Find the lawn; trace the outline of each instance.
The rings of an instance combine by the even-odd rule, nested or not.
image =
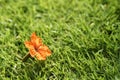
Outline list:
[[[120,80],[120,0],[0,0],[0,80]],[[42,39],[43,43],[48,46],[52,53],[46,60],[39,60],[35,57],[33,58],[29,58],[26,62],[22,62],[21,58],[22,58],[27,54],[29,50],[25,47],[24,42],[30,39],[30,37],[33,32]]]

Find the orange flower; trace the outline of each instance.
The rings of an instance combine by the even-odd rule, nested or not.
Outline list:
[[[37,37],[35,33],[32,33],[31,38],[31,40],[29,41],[25,41],[25,45],[29,50],[29,52],[32,57],[36,56],[38,60],[46,60],[46,57],[51,55],[51,51],[50,50],[47,46],[43,44],[41,38],[38,37],[38,35]]]

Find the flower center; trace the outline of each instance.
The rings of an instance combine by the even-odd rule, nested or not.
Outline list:
[[[38,49],[39,48],[35,47],[35,50],[38,51]]]

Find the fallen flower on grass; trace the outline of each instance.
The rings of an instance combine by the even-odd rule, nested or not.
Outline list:
[[[31,39],[30,41],[25,41],[25,46],[29,49],[29,53],[22,59],[23,62],[27,60],[30,56],[32,57],[37,56],[35,57],[39,60],[46,60],[46,57],[51,55],[51,51],[50,50],[47,46],[42,43],[42,39],[35,35],[37,34],[33,33],[32,32]]]

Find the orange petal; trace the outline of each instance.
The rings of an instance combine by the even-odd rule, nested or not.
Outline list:
[[[33,57],[39,52],[35,52],[37,51],[33,48],[34,49],[30,49],[29,52],[32,57]]]
[[[41,50],[38,52],[42,55],[40,56],[46,57],[52,55],[48,52],[43,50]]]
[[[24,42],[26,43],[24,43],[27,48],[32,49],[34,48],[34,46],[31,42],[27,41]]]
[[[31,41],[37,49],[40,45],[42,45],[42,39],[41,39],[38,37],[37,37],[35,33],[32,33],[31,37]]]
[[[52,55],[51,54],[51,52],[47,46],[43,45],[44,46],[40,46],[38,50],[38,52],[44,57]]]
[[[49,48],[45,45],[40,46],[38,49],[47,50],[49,50]]]
[[[46,57],[41,56],[41,54],[37,53],[36,56],[38,60],[46,60]]]

